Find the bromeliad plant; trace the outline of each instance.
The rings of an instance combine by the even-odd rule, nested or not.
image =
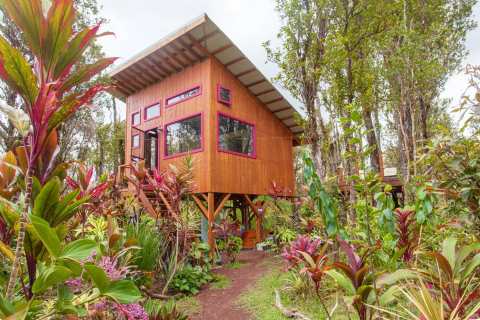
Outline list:
[[[7,298],[11,299],[17,282],[24,242],[26,225],[29,219],[27,213],[31,205],[33,180],[36,170],[51,168],[43,162],[42,153],[50,142],[54,151],[49,158],[51,160],[58,151],[56,140],[56,129],[69,117],[86,104],[99,92],[107,88],[103,83],[86,88],[83,84],[110,65],[116,59],[112,58],[101,59],[90,64],[80,64],[83,54],[92,42],[99,36],[99,25],[77,31],[73,27],[76,16],[72,0],[53,0],[47,12],[44,11],[45,5],[41,0],[5,0],[1,2],[6,12],[22,33],[26,45],[35,59],[32,66],[25,57],[4,38],[0,36],[0,77],[19,94],[23,101],[23,109],[27,116],[17,116],[17,128],[24,137],[24,148],[26,155],[24,210],[20,216],[18,234],[14,260],[6,294]],[[8,110],[18,115],[22,111]]]

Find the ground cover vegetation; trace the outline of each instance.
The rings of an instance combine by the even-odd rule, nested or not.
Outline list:
[[[471,81],[455,115],[448,114],[447,103],[439,97],[447,78],[461,66],[466,33],[476,26],[470,16],[476,1],[362,1],[276,0],[282,23],[278,48],[265,43],[269,59],[280,66],[277,80],[305,105],[306,119],[297,119],[305,127],[304,144],[295,150],[296,198],[286,197],[290,192],[273,182],[269,195],[254,200],[262,207],[265,241],[259,246],[281,257],[271,265],[272,271],[253,286],[240,302],[260,319],[280,319],[286,316],[301,319],[474,319],[480,317],[480,285],[479,140],[480,70],[472,65],[466,69]],[[71,121],[85,122],[81,116],[112,102],[101,93],[110,85],[102,73],[116,59],[104,57],[95,39],[109,34],[100,32],[96,1],[3,0],[1,4],[0,71],[5,97],[0,105],[4,118],[0,124],[0,139],[5,152],[0,161],[0,313],[1,319],[189,319],[183,305],[210,285],[212,291],[229,287],[229,279],[213,273],[219,263],[231,269],[249,267],[237,258],[242,247],[241,227],[224,212],[213,228],[217,241],[214,249],[200,241],[201,214],[189,196],[195,189],[192,168],[196,165],[190,157],[165,171],[147,170],[141,161],[115,170],[122,162],[116,137],[123,133],[115,115],[113,123],[95,127],[97,152],[71,159],[64,155],[85,154],[68,151]],[[395,181],[385,179],[385,167],[399,168]]]

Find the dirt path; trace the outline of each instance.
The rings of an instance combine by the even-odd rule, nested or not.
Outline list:
[[[230,285],[224,289],[219,289],[209,288],[199,293],[196,297],[201,306],[201,311],[190,318],[193,320],[247,320],[251,318],[248,312],[239,308],[236,304],[239,297],[245,291],[268,270],[268,263],[265,263],[269,256],[263,252],[253,251],[242,251],[238,260],[243,263],[239,269],[231,269],[223,268],[214,272],[227,276],[231,281]]]

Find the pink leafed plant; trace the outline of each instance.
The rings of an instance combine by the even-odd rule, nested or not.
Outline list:
[[[313,257],[315,257],[321,247],[322,241],[321,239],[313,239],[310,237],[305,235],[301,235],[287,247],[285,247],[283,251],[282,256],[289,266],[289,268],[296,266],[303,257],[300,252],[304,252]]]

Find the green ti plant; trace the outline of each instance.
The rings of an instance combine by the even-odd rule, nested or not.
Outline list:
[[[96,242],[89,239],[79,239],[65,245],[61,242],[56,229],[51,227],[48,221],[32,213],[29,218],[31,231],[42,242],[49,259],[42,263],[32,288],[33,297],[29,300],[14,304],[11,300],[0,297],[0,316],[15,319],[25,319],[30,312],[35,312],[35,319],[48,319],[62,315],[83,315],[87,304],[103,299],[108,299],[123,304],[128,304],[138,301],[141,297],[140,292],[131,280],[110,279],[106,271],[89,260],[92,255],[99,250]],[[40,304],[45,294],[53,291],[57,292],[54,308],[43,313],[32,306]],[[73,279],[80,279],[89,289],[80,296],[74,295],[71,289],[64,284]]]
[[[116,59],[112,58],[101,59],[88,64],[80,64],[84,52],[99,35],[99,25],[81,30],[74,30],[73,26],[76,16],[72,0],[53,0],[46,13],[44,3],[40,0],[5,0],[1,3],[6,13],[20,30],[26,46],[33,56],[34,62],[30,64],[24,56],[7,41],[4,37],[0,37],[0,78],[22,98],[25,112],[3,106],[4,110],[16,115],[10,117],[24,137],[24,149],[26,154],[25,189],[23,211],[20,217],[14,260],[6,292],[7,299],[11,299],[18,279],[25,237],[25,232],[32,195],[33,178],[34,172],[41,169],[48,171],[50,167],[41,159],[45,148],[50,145],[54,151],[58,148],[56,129],[69,117],[86,104],[99,92],[107,87],[101,83],[87,88],[82,85],[110,65]],[[52,152],[50,159],[54,158],[56,152]]]
[[[147,311],[150,320],[188,320],[188,316],[182,312],[178,310],[176,305],[174,301],[172,300],[162,303],[150,300],[145,303],[145,310]]]
[[[371,305],[386,306],[394,301],[399,290],[395,283],[403,279],[407,279],[414,276],[414,272],[406,270],[399,270],[391,274],[380,276],[380,274],[373,271],[367,262],[368,256],[372,253],[372,249],[367,249],[361,256],[353,245],[343,240],[338,239],[341,249],[347,257],[347,263],[339,261],[333,263],[330,270],[326,270],[326,274],[333,278],[340,287],[345,293],[344,299],[354,308],[360,320],[367,320],[372,316],[376,309],[368,307]]]
[[[425,268],[417,270],[422,278],[426,285],[440,294],[444,305],[445,313],[451,318],[464,316],[472,311],[476,307],[480,298],[480,290],[478,278],[478,273],[480,270],[480,243],[476,242],[472,244],[461,247],[457,247],[457,240],[454,238],[448,238],[443,241],[441,250],[428,252],[426,255],[436,263]],[[480,312],[475,312],[476,317],[480,316]]]

